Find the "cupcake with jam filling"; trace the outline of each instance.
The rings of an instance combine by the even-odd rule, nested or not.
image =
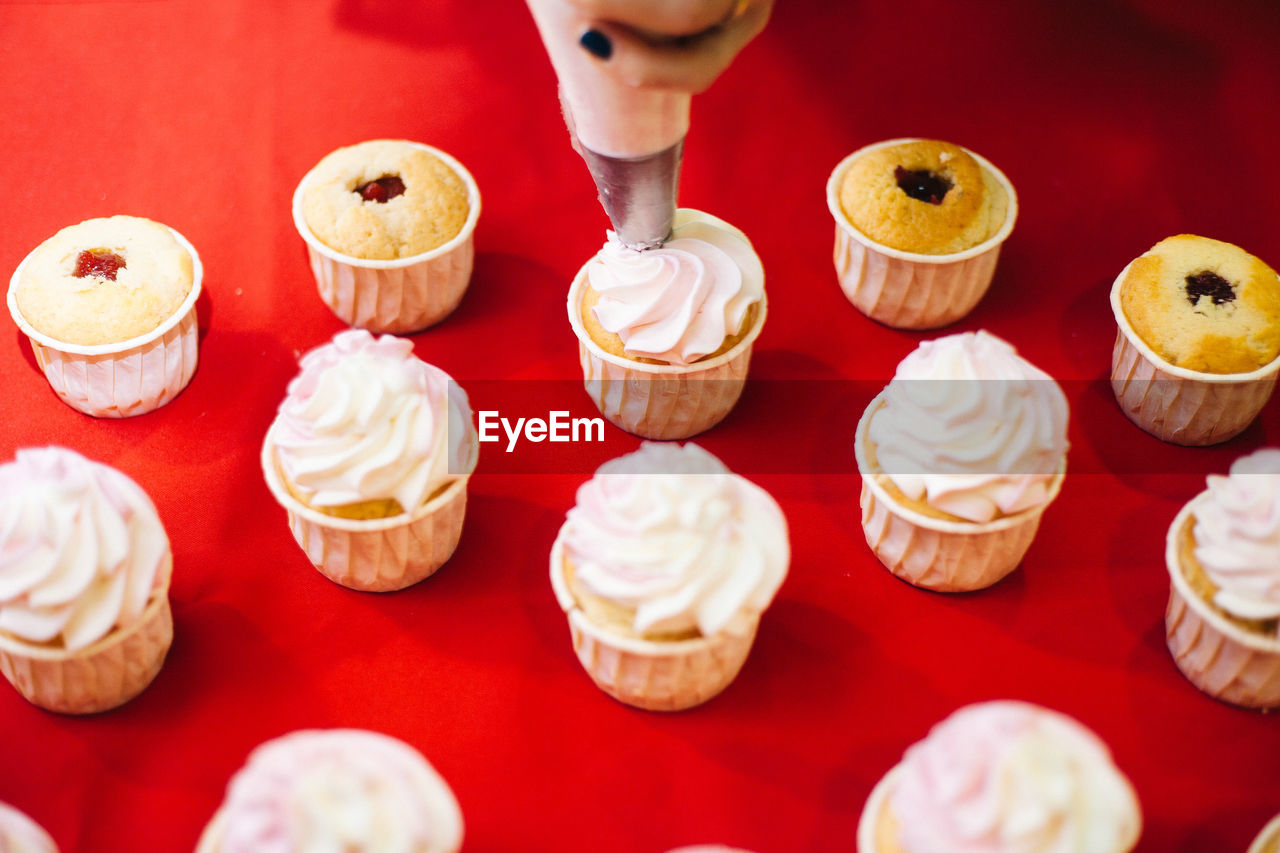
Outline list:
[[[828,206],[836,222],[835,265],[842,289],[855,307],[874,320],[896,328],[934,328],[952,323],[969,313],[990,286],[1000,246],[1011,232],[1017,212],[1016,197],[1008,179],[986,160],[960,146],[936,140],[902,139],[873,144],[850,155],[837,166],[827,184]]]
[[[479,190],[467,170],[448,154],[430,146],[402,140],[374,140],[336,150],[321,160],[303,179],[293,197],[294,223],[306,243],[321,297],[340,318],[351,325],[375,331],[401,333],[418,331],[442,320],[458,305],[469,282],[474,256],[473,234],[480,208]]]

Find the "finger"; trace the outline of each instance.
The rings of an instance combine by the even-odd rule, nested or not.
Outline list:
[[[597,21],[611,22],[645,32],[669,36],[687,36],[702,32],[728,19],[734,12],[738,0],[647,0],[640,2],[633,0],[567,0],[585,16]]]

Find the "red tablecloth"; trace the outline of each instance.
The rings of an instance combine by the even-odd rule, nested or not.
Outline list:
[[[677,716],[632,711],[601,694],[579,668],[547,579],[547,552],[577,486],[596,462],[636,445],[619,432],[570,456],[484,445],[460,550],[436,577],[396,595],[362,595],[331,584],[308,565],[259,475],[258,447],[300,355],[343,327],[320,301],[288,211],[298,178],[331,148],[376,136],[424,140],[455,154],[474,172],[483,194],[475,273],[463,306],[442,325],[413,337],[418,354],[458,377],[479,409],[525,394],[522,415],[543,414],[538,391],[594,415],[585,394],[564,392],[580,374],[563,302],[570,276],[601,244],[606,222],[559,117],[553,74],[524,5],[514,0],[360,0],[0,3],[1,271],[60,228],[88,217],[130,212],[173,225],[196,245],[206,266],[200,366],[190,387],[167,408],[126,422],[90,420],[55,399],[15,326],[3,337],[0,457],[26,445],[61,443],[122,469],[151,493],[173,541],[176,638],[163,672],[147,692],[119,711],[82,720],[47,714],[0,688],[0,795],[47,826],[65,851],[189,850],[251,747],[300,726],[362,726],[393,734],[419,747],[451,783],[465,811],[468,850],[660,851],[682,843],[721,841],[761,851],[848,850],[869,788],[935,722],[968,701],[1015,696],[1068,712],[1099,732],[1134,781],[1147,815],[1141,851],[1238,851],[1280,806],[1280,724],[1207,699],[1180,676],[1164,647],[1164,534],[1177,509],[1235,457],[1280,435],[1275,405],[1241,438],[1209,451],[1167,447],[1131,426],[1105,384],[1114,330],[1106,293],[1120,267],[1162,237],[1185,230],[1229,240],[1280,264],[1280,111],[1280,14],[1270,2],[923,3],[782,1],[767,31],[694,107],[680,200],[731,220],[751,235],[767,269],[770,313],[741,406],[700,442],[778,497],[790,521],[795,560],[742,675],[718,700]],[[858,413],[924,334],[890,331],[857,314],[836,286],[823,184],[838,159],[865,143],[906,134],[964,143],[999,165],[1017,185],[1022,211],[989,295],[956,330],[990,329],[1063,382],[1072,405],[1070,476],[1020,571],[990,591],[966,596],[930,595],[893,579],[864,543],[850,442]]]

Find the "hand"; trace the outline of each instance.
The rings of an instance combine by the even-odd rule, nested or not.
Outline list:
[[[765,27],[775,0],[567,0],[592,22],[581,40],[583,48],[596,57],[601,66],[629,85],[699,93],[707,89],[732,61],[739,51]]]

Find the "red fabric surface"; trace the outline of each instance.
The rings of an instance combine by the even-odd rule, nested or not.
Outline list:
[[[728,219],[751,235],[767,269],[771,313],[752,366],[753,383],[731,418],[698,441],[775,494],[790,521],[795,559],[743,673],[720,699],[678,716],[633,711],[604,696],[579,668],[547,579],[547,552],[577,486],[596,462],[636,445],[610,426],[608,447],[482,449],[460,550],[439,574],[413,589],[379,597],[338,588],[309,567],[259,475],[258,445],[302,353],[343,328],[318,298],[288,207],[296,180],[330,149],[367,138],[398,136],[433,143],[463,160],[484,194],[472,288],[454,317],[413,339],[418,354],[459,378],[478,409],[510,404],[512,415],[542,415],[544,391],[582,416],[595,414],[585,396],[564,390],[581,374],[562,302],[571,276],[601,243],[606,222],[559,118],[553,74],[525,8],[515,0],[1,3],[0,270],[7,272],[56,229],[92,216],[129,212],[170,224],[195,243],[206,267],[200,366],[189,388],[167,408],[124,422],[90,420],[55,399],[13,324],[0,342],[4,413],[0,457],[32,444],[61,443],[122,469],[151,494],[173,540],[175,643],[158,681],[122,710],[83,720],[47,714],[0,688],[0,796],[38,819],[67,851],[189,850],[250,748],[300,726],[364,726],[418,746],[451,783],[465,812],[468,850],[658,851],[683,843],[721,841],[760,851],[849,849],[869,789],[932,724],[965,702],[1001,697],[1025,698],[1073,714],[1108,740],[1146,810],[1142,851],[1238,851],[1280,806],[1280,728],[1275,719],[1215,703],[1183,680],[1164,647],[1164,534],[1177,509],[1235,457],[1280,435],[1274,403],[1245,435],[1218,449],[1167,448],[1127,423],[1105,385],[1114,330],[1106,293],[1120,267],[1162,237],[1187,230],[1228,240],[1280,264],[1280,171],[1271,166],[1280,128],[1280,14],[1270,2],[921,3],[781,1],[769,28],[709,92],[695,99],[680,200]],[[881,328],[853,310],[836,286],[823,184],[838,159],[868,142],[904,135],[936,136],[970,146],[1004,169],[1018,189],[1022,210],[988,297],[954,330],[991,329],[1062,381],[1073,406],[1071,472],[1021,570],[992,590],[968,596],[930,595],[891,578],[862,540],[851,440],[857,415],[923,335]]]

